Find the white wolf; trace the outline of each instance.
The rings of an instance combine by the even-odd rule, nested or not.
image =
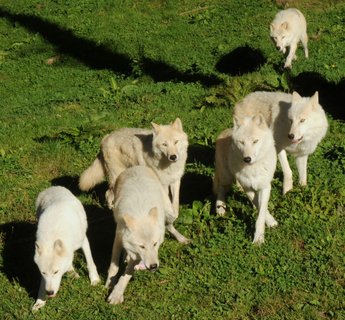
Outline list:
[[[42,276],[37,299],[32,309],[37,310],[46,304],[46,294],[49,297],[54,297],[59,289],[62,276],[68,271],[72,271],[77,278],[78,276],[73,267],[73,257],[74,253],[77,249],[82,248],[86,258],[90,281],[92,285],[96,285],[100,280],[97,270],[92,257],[88,240],[86,236],[87,224],[87,218],[83,207],[80,201],[67,189],[63,187],[58,186],[48,188],[40,193],[36,201],[36,211],[38,219],[38,224],[36,238],[34,260],[38,267]]]
[[[285,54],[286,50],[286,47],[290,47],[289,52],[286,59],[284,67],[287,68],[291,68],[292,61],[297,59],[296,55],[296,51],[299,41],[301,41],[303,45],[306,59],[308,56],[308,47],[307,24],[305,18],[302,13],[298,10],[294,8],[291,8],[278,12],[270,26],[270,35],[275,42],[280,51]]]
[[[214,192],[217,196],[216,205],[216,210],[218,214],[223,215],[226,209],[225,202],[226,191],[237,181],[246,193],[258,211],[258,215],[253,243],[260,244],[264,242],[265,222],[268,227],[272,227],[278,224],[268,210],[268,204],[270,196],[271,186],[271,182],[276,166],[276,153],[273,136],[264,119],[261,115],[251,117],[234,117],[234,128],[224,130],[217,139],[216,144],[216,161],[214,181],[213,186]]]
[[[101,143],[101,152],[90,167],[83,172],[80,178],[79,185],[81,190],[87,191],[102,181],[105,176],[108,176],[109,187],[113,186],[119,174],[127,168],[137,165],[144,165],[150,167],[157,175],[164,188],[171,198],[176,217],[178,216],[179,208],[179,196],[181,179],[184,173],[185,165],[187,158],[188,139],[187,135],[183,130],[181,120],[177,117],[174,122],[168,125],[160,125],[152,123],[153,130],[134,128],[126,128],[120,129],[104,137]],[[188,240],[180,234],[176,237],[179,242],[187,243]],[[109,194],[108,191],[106,197],[108,198]]]
[[[254,92],[245,97],[243,101],[235,105],[234,114],[240,117],[262,114],[273,131],[278,157],[281,164],[284,177],[283,190],[284,194],[293,188],[293,183],[292,172],[289,165],[286,152],[292,154],[296,159],[296,164],[299,175],[299,182],[302,186],[307,184],[307,166],[308,156],[314,152],[317,146],[327,132],[328,124],[326,115],[322,107],[319,103],[318,91],[311,97],[302,97],[296,92],[289,94],[278,92],[268,92]]]
[[[174,211],[170,200],[157,177],[151,169],[145,166],[134,166],[122,172],[118,177],[114,187],[109,191],[115,193],[114,198],[113,212],[116,223],[116,233],[113,246],[111,262],[108,272],[108,277],[106,283],[107,288],[110,284],[114,276],[118,273],[120,256],[122,249],[125,249],[127,256],[127,264],[125,272],[120,277],[107,300],[112,304],[118,304],[124,301],[123,295],[128,283],[132,276],[136,265],[141,261],[145,268],[151,271],[155,270],[159,267],[158,250],[164,239],[165,228],[165,224],[172,226],[171,219],[174,219]]]

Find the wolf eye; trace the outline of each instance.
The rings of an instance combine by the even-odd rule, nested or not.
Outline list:
[[[253,144],[255,144],[260,140],[257,139],[253,141]]]
[[[244,145],[244,141],[240,141],[238,142],[242,145]]]
[[[59,271],[57,270],[52,274],[56,275]]]
[[[46,275],[46,272],[42,272],[43,275]]]
[[[300,120],[301,123],[305,122],[305,119],[303,118],[301,119]]]
[[[179,141],[180,140],[177,140],[173,143],[176,145]]]
[[[165,147],[167,147],[167,143],[163,143],[161,144]]]
[[[155,248],[157,244],[157,243],[156,241],[153,245]]]
[[[142,249],[145,249],[145,246],[143,245],[138,246]]]

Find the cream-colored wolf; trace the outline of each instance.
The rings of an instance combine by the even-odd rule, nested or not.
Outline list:
[[[86,235],[87,225],[87,218],[82,204],[69,190],[63,187],[58,186],[48,188],[39,194],[36,201],[36,209],[38,220],[35,248],[35,253],[34,260],[38,267],[42,276],[37,299],[32,309],[35,311],[44,306],[46,302],[46,296],[53,297],[58,293],[62,276],[68,271],[74,272],[74,276],[78,276],[73,267],[73,256],[75,251],[81,247],[86,258],[90,281],[92,285],[96,285],[100,280],[96,267],[93,260],[88,240]]]
[[[156,174],[167,193],[171,198],[176,217],[178,216],[179,208],[179,196],[181,179],[184,173],[187,158],[188,140],[187,134],[183,130],[181,120],[177,117],[174,122],[168,125],[160,125],[152,123],[153,130],[136,128],[122,128],[104,137],[101,143],[101,149],[98,157],[94,160],[93,164],[82,173],[79,183],[80,189],[86,191],[92,188],[103,180],[106,175],[108,179],[109,187],[113,186],[119,174],[127,168],[138,165],[142,165],[150,167]],[[177,237],[178,242],[187,243],[188,240],[181,235]],[[111,193],[107,192],[108,205],[112,203]]]
[[[127,256],[126,261],[127,265],[125,270],[119,279],[108,298],[108,301],[112,304],[118,304],[124,302],[123,294],[129,281],[134,273],[135,267],[140,261],[143,266],[150,271],[154,271],[159,267],[158,250],[164,239],[165,225],[173,228],[172,223],[175,217],[173,208],[170,200],[168,196],[154,172],[149,168],[145,166],[134,166],[122,172],[118,177],[114,187],[109,191],[115,193],[113,207],[113,212],[116,223],[116,233],[113,246],[111,262],[108,272],[108,277],[106,283],[106,287],[108,287],[119,270],[119,262],[122,249],[125,249]]]
[[[328,124],[326,115],[322,107],[319,103],[318,91],[311,97],[302,97],[296,92],[289,94],[278,92],[263,92],[254,92],[245,97],[243,101],[239,102],[235,107],[234,114],[238,117],[254,116],[260,114],[264,116],[270,128],[272,129],[278,155],[284,176],[283,189],[284,194],[293,188],[293,183],[292,172],[289,165],[286,152],[293,155],[296,159],[296,164],[299,175],[299,182],[302,186],[307,184],[307,166],[308,156],[314,152],[317,146],[327,132]]]
[[[282,53],[286,54],[286,48],[290,46],[289,53],[286,59],[284,67],[287,68],[291,68],[292,60],[297,60],[296,51],[299,42],[301,41],[304,48],[305,56],[307,59],[309,55],[307,43],[308,43],[307,29],[307,24],[305,18],[302,13],[298,10],[294,8],[291,8],[278,12],[270,26],[270,34],[271,38],[275,41],[276,45]]]
[[[268,211],[268,204],[270,196],[271,186],[271,182],[276,166],[276,152],[272,132],[267,125],[263,116],[259,115],[246,117],[234,117],[234,128],[224,130],[217,139],[216,144],[216,159],[215,174],[213,184],[213,188],[214,192],[217,196],[216,205],[216,210],[219,215],[224,215],[226,207],[225,202],[226,193],[236,181],[238,182],[246,193],[258,211],[258,215],[253,243],[260,244],[264,242],[264,238],[265,224],[269,227],[277,226],[277,222]]]

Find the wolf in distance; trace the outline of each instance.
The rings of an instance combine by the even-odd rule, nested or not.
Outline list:
[[[299,183],[303,186],[307,184],[307,164],[309,155],[313,153],[320,142],[326,134],[328,127],[328,123],[326,115],[322,107],[319,103],[318,91],[311,97],[302,97],[296,92],[289,94],[278,92],[272,92],[258,91],[248,95],[240,102],[235,105],[234,116],[241,117],[254,116],[259,114],[263,115],[273,133],[279,160],[282,168],[284,178],[283,185],[283,192],[284,194],[293,188],[293,181],[292,172],[287,157],[287,153],[291,154],[295,157],[297,169],[299,176]]]
[[[174,122],[168,125],[159,125],[152,122],[152,130],[135,128],[122,128],[104,137],[101,143],[101,149],[99,154],[90,167],[85,170],[81,175],[79,183],[80,189],[86,191],[92,188],[103,180],[105,176],[108,178],[109,188],[113,186],[119,174],[127,168],[138,165],[142,165],[150,167],[158,177],[163,187],[171,199],[176,216],[178,216],[179,208],[179,196],[181,179],[184,173],[185,165],[187,159],[188,139],[187,134],[183,131],[181,119],[176,118]],[[177,240],[183,243],[187,243],[189,241],[181,235]],[[111,195],[107,192],[107,198]]]
[[[226,193],[236,181],[238,182],[254,205],[258,211],[258,217],[256,222],[255,233],[253,243],[258,244],[262,244],[264,240],[265,223],[268,227],[273,227],[278,224],[268,210],[268,204],[270,196],[271,186],[271,182],[276,166],[276,153],[273,136],[262,115],[245,117],[234,117],[234,125],[233,129],[227,129],[222,132],[217,139],[216,144],[216,157],[215,174],[213,184],[213,190],[217,197],[216,202],[216,210],[219,215],[224,215],[226,207],[225,203],[226,199]]]
[[[36,238],[34,260],[38,267],[42,276],[37,299],[32,309],[35,311],[44,306],[46,302],[46,296],[53,297],[58,293],[62,276],[68,271],[73,272],[75,276],[78,276],[73,267],[73,257],[74,253],[77,249],[82,248],[86,258],[90,281],[92,285],[96,285],[100,280],[95,264],[92,257],[88,240],[86,236],[87,224],[87,218],[83,207],[80,201],[67,189],[63,187],[58,186],[48,188],[40,193],[36,201],[36,211],[38,219],[38,224]]]
[[[116,224],[116,233],[113,246],[111,262],[108,271],[108,276],[105,287],[109,287],[113,279],[119,271],[120,256],[122,249],[125,249],[127,256],[126,260],[127,264],[125,271],[120,277],[109,296],[107,301],[113,304],[117,304],[122,303],[124,299],[123,295],[129,281],[134,273],[135,267],[140,261],[143,266],[150,271],[154,271],[159,267],[158,250],[164,239],[165,225],[172,226],[172,222],[175,218],[173,208],[170,200],[168,196],[154,172],[149,168],[145,166],[134,166],[122,172],[116,180],[115,185],[108,191],[114,193],[113,213]]]
[[[297,60],[296,51],[299,42],[301,41],[304,48],[305,56],[307,59],[309,55],[308,50],[308,46],[307,25],[306,20],[302,13],[298,9],[290,8],[285,10],[279,11],[270,25],[270,35],[281,52],[286,53],[286,48],[289,47],[289,52],[286,58],[284,68],[291,68],[292,64],[292,60]]]

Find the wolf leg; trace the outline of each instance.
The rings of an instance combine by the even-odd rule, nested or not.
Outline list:
[[[109,287],[113,277],[118,273],[119,267],[119,263],[121,252],[123,247],[122,242],[122,238],[118,232],[116,232],[112,250],[112,254],[111,261],[110,265],[108,269],[108,276],[105,285],[105,287]]]
[[[297,157],[296,158],[296,164],[299,175],[299,182],[301,186],[306,186],[307,184],[307,167],[308,155],[303,156]]]
[[[92,257],[92,255],[90,247],[89,242],[86,236],[85,236],[82,247],[82,249],[84,253],[86,259],[89,276],[91,283],[91,285],[95,285],[99,283],[100,281],[96,266]]]
[[[131,259],[133,258],[129,258],[129,260],[126,269],[124,273],[119,279],[119,280],[113,289],[107,300],[111,304],[118,304],[123,303],[124,299],[123,295],[128,283],[132,277],[134,272],[134,266],[139,262],[136,260]]]
[[[255,227],[255,232],[254,237],[253,244],[257,244],[259,245],[263,243],[264,241],[265,223],[266,219],[266,215],[268,206],[268,202],[270,197],[271,185],[266,188],[258,191],[256,194],[258,206],[258,216]]]
[[[179,214],[179,200],[180,184],[180,180],[177,180],[177,181],[169,186],[170,192],[171,192],[173,209],[174,209],[177,218]]]
[[[288,57],[287,55],[286,61],[284,67],[285,68],[291,68],[292,61],[295,55],[295,54],[297,47],[297,43],[292,43],[290,47]]]
[[[308,40],[308,38],[307,33],[304,33],[301,38],[301,41],[304,48],[305,56],[307,58],[309,57],[308,48],[308,44],[307,46]]]
[[[280,162],[282,168],[283,174],[283,194],[285,194],[292,189],[293,185],[292,171],[289,165],[288,158],[287,160],[287,155],[285,150],[281,150],[278,154],[278,158]]]
[[[45,281],[43,277],[41,277],[40,288],[39,286],[38,296],[36,301],[32,308],[32,311],[36,311],[45,305],[46,301],[45,286]]]

